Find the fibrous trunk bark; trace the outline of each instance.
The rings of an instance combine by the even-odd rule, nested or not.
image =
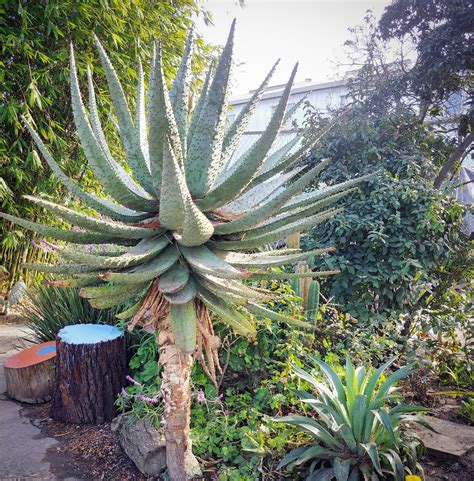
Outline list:
[[[175,344],[170,328],[159,331],[158,342],[160,346],[160,356],[159,361],[163,368],[161,382],[161,391],[164,407],[164,427],[166,443],[166,457],[169,477],[170,481],[184,481],[189,480],[200,473],[199,464],[192,452],[192,443],[190,437],[191,374],[193,363],[193,356],[182,352]]]

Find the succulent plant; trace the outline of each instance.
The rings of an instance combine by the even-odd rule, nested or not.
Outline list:
[[[176,76],[169,90],[163,73],[160,45],[155,46],[149,72],[147,102],[142,65],[138,63],[138,92],[134,120],[115,70],[98,39],[96,43],[108,83],[127,166],[113,157],[99,117],[91,72],[87,72],[89,93],[88,112],[83,102],[73,51],[71,46],[71,101],[77,132],[90,167],[103,188],[106,197],[99,197],[86,191],[65,175],[29,121],[25,120],[29,132],[50,167],[71,193],[98,215],[88,215],[41,198],[27,196],[32,202],[81,230],[77,231],[39,224],[5,214],[0,216],[44,236],[69,243],[69,247],[55,243],[47,244],[64,262],[54,265],[25,264],[25,268],[69,277],[52,284],[80,288],[82,294],[97,308],[113,307],[134,298],[138,301],[118,317],[131,318],[130,327],[138,324],[157,332],[161,348],[160,361],[164,366],[162,383],[166,423],[175,427],[175,433],[168,432],[168,460],[182,458],[183,449],[189,451],[189,442],[176,442],[179,430],[189,429],[189,401],[176,401],[188,389],[192,354],[203,362],[212,378],[219,369],[216,351],[220,341],[214,335],[208,309],[238,333],[254,338],[256,332],[254,315],[305,327],[311,326],[281,315],[260,304],[271,296],[244,283],[249,280],[275,277],[269,269],[327,253],[331,249],[320,249],[307,252],[281,249],[270,252],[253,252],[261,246],[312,227],[335,215],[340,210],[331,206],[354,189],[363,177],[317,191],[302,192],[330,161],[326,159],[310,169],[296,164],[318,140],[318,135],[298,135],[277,150],[271,150],[281,127],[292,113],[286,109],[297,67],[292,72],[266,130],[248,150],[236,160],[233,155],[250,118],[269,83],[276,64],[232,124],[227,127],[226,119],[234,33],[234,23],[215,70],[210,67],[200,96],[193,110],[189,112],[190,76],[193,36],[189,36]],[[124,246],[120,252],[95,254],[84,252],[77,244],[106,244]],[[170,470],[171,479],[185,479],[182,474]],[[309,272],[307,276],[316,277],[327,273]],[[281,278],[299,276],[291,274],[280,274]],[[167,399],[174,408],[167,410]]]
[[[400,368],[384,379],[383,373],[395,360],[390,360],[371,373],[362,366],[355,369],[349,358],[346,359],[344,380],[326,363],[310,355],[311,361],[319,367],[325,378],[323,382],[319,381],[308,372],[294,365],[294,373],[308,383],[317,392],[316,396],[306,391],[297,392],[303,402],[307,403],[314,415],[306,416],[293,415],[272,419],[277,422],[283,422],[297,427],[311,436],[313,442],[308,445],[295,448],[284,457],[277,468],[308,466],[304,479],[309,480],[346,481],[390,479],[397,481],[403,481],[406,474],[419,473],[423,474],[423,469],[417,461],[417,451],[421,444],[417,437],[407,435],[402,428],[402,421],[411,420],[431,429],[423,419],[413,414],[427,409],[421,407],[402,404],[400,396],[396,394],[395,384],[410,374],[410,366]]]
[[[22,280],[18,280],[13,286],[8,295],[5,299],[0,299],[0,305],[3,305],[2,314],[4,315],[8,315],[8,311],[10,306],[17,304],[21,299],[26,291],[27,288],[25,282]]]

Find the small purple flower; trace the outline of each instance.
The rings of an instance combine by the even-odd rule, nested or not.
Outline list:
[[[122,387],[121,392],[121,396],[124,397],[128,397],[128,393],[124,390],[126,389]]]
[[[227,408],[223,408],[222,411],[224,415],[224,416],[228,416],[228,412],[229,413]]]
[[[41,247],[38,243],[37,244],[33,238],[31,241],[31,243],[33,246],[34,247],[37,249],[41,249]]]
[[[204,403],[206,400],[205,395],[203,390],[199,390],[196,397],[197,402],[202,403]]]
[[[153,397],[153,398],[142,395],[140,395],[140,400],[146,403],[151,404],[155,404],[158,402],[158,398],[157,397]]]
[[[126,375],[126,379],[133,384],[139,386],[141,386],[141,384],[137,381],[133,379],[130,375]]]
[[[76,226],[72,226],[71,229],[74,232],[78,232],[76,233],[82,232],[84,231],[80,228]]]

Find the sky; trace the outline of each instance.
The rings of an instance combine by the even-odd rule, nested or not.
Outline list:
[[[197,24],[197,31],[203,35],[206,41],[220,46],[225,42],[232,19],[237,18],[235,45],[235,57],[237,64],[234,75],[233,95],[245,94],[259,85],[277,58],[282,58],[271,85],[286,83],[294,63],[299,62],[299,66],[296,83],[309,79],[316,81],[325,81],[336,78],[340,73],[336,66],[337,62],[346,62],[343,44],[349,37],[348,28],[362,23],[366,10],[371,9],[378,20],[389,0],[246,0],[244,8],[239,7],[234,0],[208,0],[205,5],[213,14],[213,26],[206,26],[201,19]]]

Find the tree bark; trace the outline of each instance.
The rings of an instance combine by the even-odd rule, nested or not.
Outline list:
[[[182,352],[176,345],[168,321],[159,332],[158,341],[160,348],[159,362],[163,367],[161,382],[161,390],[164,406],[164,428],[166,443],[166,457],[169,477],[170,481],[187,481],[200,474],[199,464],[192,452],[192,443],[190,437],[191,375],[193,363],[193,356]]]
[[[472,131],[463,141],[456,149],[447,161],[443,166],[440,171],[434,182],[434,188],[440,188],[440,187],[449,174],[463,157],[469,148],[471,144],[474,140],[474,131]]]
[[[51,410],[52,418],[58,421],[81,424],[100,424],[112,420],[116,413],[115,401],[121,388],[125,383],[126,353],[124,336],[120,333],[113,339],[105,338],[96,342],[85,341],[84,343],[70,342],[61,336],[64,329],[59,332],[56,340],[57,352],[55,386]],[[82,329],[89,326],[92,331],[97,325],[81,325]],[[102,327],[117,330],[112,326],[100,325]],[[80,327],[67,325],[67,329]]]

